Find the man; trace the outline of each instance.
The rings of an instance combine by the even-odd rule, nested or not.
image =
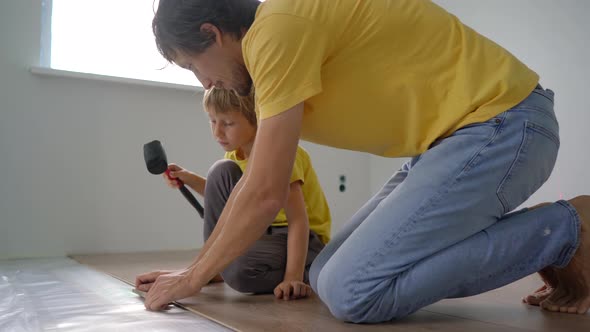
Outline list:
[[[458,19],[428,0],[365,1],[357,0],[269,0],[261,4],[254,0],[161,0],[153,24],[158,48],[166,59],[193,72],[206,89],[213,87],[232,89],[245,96],[254,86],[260,122],[249,168],[231,196],[216,229],[203,248],[193,268],[170,275],[145,275],[141,282],[151,286],[145,306],[156,311],[170,301],[192,295],[261,236],[286,199],[289,177],[299,138],[334,147],[367,152],[388,157],[412,157],[328,244],[313,264],[310,273],[311,286],[338,319],[354,322],[378,322],[401,318],[441,299],[473,295],[497,288],[540,270],[546,285],[526,300],[552,311],[585,313],[590,306],[590,280],[589,245],[590,195],[511,213],[545,182],[553,169],[559,145],[558,125],[553,110],[553,92],[538,85],[538,75],[505,50],[461,23]]]

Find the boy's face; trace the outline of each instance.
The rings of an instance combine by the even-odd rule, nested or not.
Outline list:
[[[256,133],[256,127],[251,124],[242,113],[235,111],[230,111],[223,113],[216,112],[215,109],[207,112],[209,117],[212,134],[215,139],[225,151],[232,151],[244,148],[253,144]]]

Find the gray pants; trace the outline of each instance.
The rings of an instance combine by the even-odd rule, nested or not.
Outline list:
[[[287,241],[288,227],[269,227],[266,233],[249,248],[247,252],[232,262],[221,274],[225,282],[235,290],[245,293],[272,293],[274,289],[283,279],[285,271],[287,258]],[[208,173],[205,191],[204,210],[204,238],[208,240],[229,198],[230,194],[242,175],[242,171],[236,163],[230,160],[220,160],[211,167]],[[308,274],[312,262],[322,249],[324,245],[316,234],[310,230],[308,250],[304,276],[304,282],[309,283]]]

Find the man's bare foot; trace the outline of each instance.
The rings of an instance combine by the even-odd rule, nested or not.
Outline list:
[[[527,296],[522,299],[523,303],[531,305],[539,306],[541,302],[548,298],[557,286],[557,277],[555,273],[553,268],[547,267],[538,272],[545,284],[532,294]],[[533,210],[545,206],[552,204],[550,203],[541,203],[529,208],[529,210]]]
[[[564,269],[554,269],[557,280],[557,285],[554,291],[544,300],[540,302],[540,306],[544,309],[555,312],[585,314],[590,308],[590,196],[579,196],[569,201],[575,208],[581,220],[580,245],[569,264]]]
[[[553,267],[547,267],[538,272],[545,284],[532,294],[527,296],[522,299],[524,304],[525,303],[530,305],[539,306],[540,303],[550,296],[557,286],[558,282],[556,273]]]

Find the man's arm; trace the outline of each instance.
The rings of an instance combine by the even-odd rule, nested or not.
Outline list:
[[[211,246],[215,242],[222,230],[225,226],[227,218],[226,216],[229,212],[228,206],[229,206],[232,195],[230,193],[230,198],[226,204],[226,206],[223,210],[218,221],[215,226],[212,233],[207,240],[202,248],[201,248],[197,257],[191,264],[188,268],[189,269],[193,268],[199,261],[208,251]],[[236,185],[232,191],[232,193],[241,190],[242,186],[242,177]]]
[[[281,207],[284,207],[287,199],[289,182],[299,140],[303,111],[303,102],[286,111],[261,121],[246,172],[237,187],[232,192],[218,223],[220,227],[216,227],[217,234],[208,239],[198,260],[191,268],[180,276],[172,276],[168,278],[158,277],[150,291],[146,300],[146,307],[153,310],[158,310],[164,307],[167,303],[193,294],[244,252],[258,239],[272,222]]]
[[[250,247],[264,232],[274,219],[279,210],[286,205],[289,183],[298,145],[303,111],[303,104],[301,103],[287,111],[267,119],[261,121],[245,175],[241,182],[241,186],[233,191],[219,221],[230,223],[232,227],[223,227],[209,249],[201,258],[195,266],[193,277],[201,284],[209,280]]]
[[[227,209],[224,209],[210,236],[195,258],[187,268],[183,270],[160,270],[142,274],[136,277],[135,286],[139,291],[149,292],[154,283],[159,276],[176,272],[181,273],[184,275],[194,267],[200,259],[209,249],[212,243],[214,243],[225,223],[226,218],[222,217],[227,213]],[[241,178],[236,185],[233,191],[241,189]],[[210,280],[217,281],[223,281],[219,274]],[[165,179],[171,183],[171,182],[164,173]],[[205,184],[206,179],[204,179],[203,188],[204,188]],[[204,189],[202,194],[204,197]]]

